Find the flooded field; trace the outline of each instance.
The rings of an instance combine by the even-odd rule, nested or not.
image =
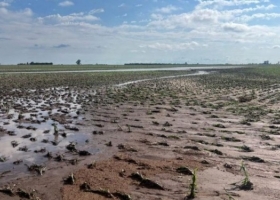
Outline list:
[[[252,68],[250,69],[228,69],[211,71],[171,71],[136,74],[127,71],[122,74],[62,74],[55,77],[60,77],[56,83],[51,75],[34,74],[10,75],[2,75],[2,87],[0,106],[0,199],[63,199],[68,200],[85,199],[183,199],[189,195],[193,177],[197,179],[195,191],[196,199],[280,199],[279,164],[279,135],[280,125],[279,101],[280,81],[278,77],[279,69],[264,68]],[[3,84],[8,77],[22,84],[18,87]]]
[[[95,92],[84,94],[76,92],[67,88],[62,87],[60,88],[53,88],[37,90],[29,90],[25,92],[26,96],[21,96],[22,92],[19,88],[12,91],[17,96],[6,96],[1,99],[0,122],[0,131],[2,136],[0,142],[0,148],[1,170],[8,170],[12,169],[13,177],[20,172],[27,172],[28,167],[21,165],[24,164],[30,166],[35,163],[42,166],[52,157],[56,158],[67,159],[62,157],[68,144],[72,143],[78,146],[84,146],[88,140],[88,135],[81,132],[77,133],[79,130],[78,126],[83,124],[84,116],[80,113],[81,107],[81,103],[85,103],[91,99]],[[95,153],[94,149],[90,148],[89,153]],[[68,158],[74,156],[68,153]]]
[[[89,139],[91,134],[79,131],[79,127],[84,124],[84,117],[82,111],[82,105],[99,100],[96,97],[97,91],[93,89],[82,90],[72,89],[68,87],[53,87],[42,89],[11,89],[8,95],[3,95],[0,104],[0,155],[1,169],[2,173],[10,173],[4,180],[0,178],[0,182],[10,180],[28,175],[29,166],[35,165],[44,168],[49,160],[73,162],[73,164],[79,155],[78,147],[86,148],[90,155],[99,151],[88,144]],[[154,79],[143,79],[139,80],[126,82],[115,86],[116,87],[122,86],[138,82],[153,80]],[[173,76],[167,76],[159,77],[160,79],[173,78],[177,76],[186,76],[186,75],[177,75]],[[199,72],[200,75],[206,72]],[[197,74],[187,74],[188,76]],[[70,149],[73,146],[74,151]]]

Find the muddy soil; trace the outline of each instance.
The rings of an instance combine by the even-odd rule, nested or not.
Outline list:
[[[186,199],[189,194],[194,171],[196,171],[196,199],[280,199],[279,164],[279,133],[280,128],[277,122],[279,112],[272,109],[278,106],[277,102],[271,103],[271,94],[277,94],[278,89],[267,90],[256,90],[253,95],[251,90],[245,88],[235,87],[230,90],[216,89],[209,89],[196,78],[181,78],[177,79],[150,81],[127,85],[120,87],[104,88],[99,90],[92,99],[85,95],[79,102],[81,106],[77,115],[78,120],[71,124],[62,124],[67,119],[56,120],[61,126],[61,132],[68,130],[74,135],[83,135],[82,139],[73,138],[62,143],[60,148],[50,149],[46,146],[46,151],[52,151],[54,156],[46,160],[34,159],[35,164],[46,166],[45,172],[41,175],[27,170],[25,164],[32,164],[24,158],[20,166],[26,170],[19,170],[18,165],[0,170],[2,174],[0,179],[1,187],[0,199],[19,199],[23,198],[18,188],[32,194],[28,199],[39,199],[50,200],[61,199],[65,200],[90,199]],[[246,172],[250,187],[243,187]],[[73,124],[78,130],[63,129]],[[0,134],[5,134],[1,139],[13,136],[7,136],[7,129]],[[14,161],[12,156],[5,162]],[[55,156],[63,154],[61,160]],[[76,116],[67,116],[72,120]],[[243,102],[242,96],[248,101]],[[72,146],[72,151],[66,148]],[[12,194],[2,193],[8,191]]]

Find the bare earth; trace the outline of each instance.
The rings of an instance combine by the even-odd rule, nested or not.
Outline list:
[[[123,88],[101,89],[96,101],[83,106],[83,118],[77,126],[80,132],[87,133],[89,137],[88,141],[76,147],[93,152],[90,156],[79,156],[66,152],[65,156],[77,158],[77,163],[73,165],[66,162],[56,162],[52,160],[46,163],[47,171],[42,175],[28,173],[16,179],[9,178],[10,174],[3,174],[0,180],[2,189],[8,186],[15,189],[20,188],[28,192],[36,191],[31,199],[54,200],[85,200],[90,199],[101,200],[110,198],[117,199],[147,199],[153,200],[184,199],[189,195],[192,175],[181,169],[197,170],[197,178],[196,199],[252,199],[256,200],[273,199],[280,199],[279,146],[278,124],[272,126],[272,121],[278,113],[272,112],[266,112],[260,115],[260,120],[248,122],[242,113],[233,113],[239,108],[250,105],[263,106],[265,111],[276,108],[279,104],[269,104],[268,100],[259,100],[269,93],[262,91],[256,91],[256,97],[247,102],[234,104],[233,101],[238,102],[238,97],[246,94],[250,95],[251,90],[236,88],[230,90],[210,90],[192,79],[183,78],[178,80],[167,80],[135,84]],[[242,181],[245,177],[240,168],[243,159],[253,187],[248,190],[241,190]],[[0,199],[14,200],[23,199],[20,195],[10,196],[4,193],[0,193]],[[135,177],[135,173],[151,181],[157,185],[146,184]],[[73,172],[74,182],[63,181]],[[85,185],[91,187],[88,191],[80,187]],[[246,152],[243,147],[247,147],[253,152]],[[264,160],[251,159],[253,155]],[[271,95],[279,90],[271,90]]]

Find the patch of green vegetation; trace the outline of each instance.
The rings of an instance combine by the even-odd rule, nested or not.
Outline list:
[[[271,65],[269,66],[265,65],[267,66],[262,66],[253,68],[249,70],[250,72],[260,76],[270,77],[270,78],[272,77],[279,78],[280,74],[280,66],[278,65]]]

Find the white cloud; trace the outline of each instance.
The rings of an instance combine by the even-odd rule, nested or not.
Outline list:
[[[186,12],[179,14],[167,15],[165,16],[156,12],[151,15],[151,21],[147,26],[152,27],[163,29],[189,28],[205,26],[207,27],[212,26],[217,26],[224,23],[244,23],[256,19],[274,19],[280,17],[280,13],[272,13],[266,12],[276,7],[275,5],[271,4],[265,5],[263,4],[259,5],[263,0],[254,1],[232,0],[209,0],[205,1],[200,0],[198,5],[194,10],[190,12]],[[246,6],[241,8],[229,9],[224,9],[220,10],[217,8],[211,8],[207,5],[213,5],[211,4],[226,5],[230,6],[237,5],[244,5],[257,4],[257,5],[248,7]],[[262,13],[254,13],[259,10],[262,10]],[[247,13],[253,13],[254,14],[244,14]],[[168,10],[165,11],[168,12]]]
[[[95,16],[90,14],[86,14],[82,12],[80,13],[73,13],[69,15],[65,15],[65,16],[59,14],[51,15],[44,17],[38,18],[40,22],[45,23],[51,24],[52,23],[60,23],[83,22],[89,22],[98,21],[99,19],[99,18]]]
[[[75,4],[71,1],[62,1],[64,2],[60,2],[58,5],[62,7],[72,6]]]
[[[280,49],[280,45],[275,45],[271,48],[276,49]]]
[[[257,14],[249,15],[244,15],[239,18],[239,20],[246,22],[249,21],[256,19],[263,19],[268,20],[276,18],[280,18],[280,13],[255,13]]]
[[[93,15],[98,13],[102,13],[106,11],[102,8],[98,9],[94,9],[89,12],[89,14]]]
[[[165,18],[163,18],[158,15],[154,15],[152,16],[155,20],[151,21],[148,25],[149,27],[153,27],[162,29],[169,29],[184,28],[197,27],[201,25],[202,24],[206,25],[210,25],[213,23],[217,23],[219,18],[221,18],[221,14],[217,11],[209,9],[204,9],[202,10],[197,10],[191,13],[184,13],[176,15],[170,15]]]
[[[263,2],[268,2],[270,1],[262,0],[198,0],[199,3],[196,8],[198,9],[205,8],[211,8],[220,9],[224,7],[239,6],[249,5],[254,4],[259,4]]]
[[[6,7],[10,6],[10,4],[6,2],[0,2],[0,7]]]
[[[159,50],[168,50],[174,51],[190,49],[194,49],[196,47],[207,47],[207,45],[205,44],[201,45],[198,43],[194,41],[190,41],[192,42],[175,44],[169,43],[162,43],[158,42],[151,44],[145,45],[141,45],[140,48],[147,48]]]
[[[136,53],[146,53],[146,51],[144,50],[139,51],[141,50],[139,50],[133,49],[129,52]]]
[[[153,13],[151,16],[152,19],[159,20],[163,20],[164,19],[163,15],[159,14],[157,14]]]
[[[156,9],[156,12],[167,14],[171,13],[175,11],[179,10],[181,9],[172,5],[168,5],[168,6]]]
[[[125,4],[123,3],[118,6],[119,8],[124,7],[125,7]]]
[[[258,5],[254,7],[250,7],[239,9],[235,9],[224,11],[222,12],[232,13],[233,15],[237,15],[241,14],[255,11],[260,10],[265,10],[265,11],[275,8],[276,6],[272,4],[266,6],[264,5]]]
[[[12,12],[6,8],[2,7],[2,9],[0,6],[0,13],[1,17],[0,18],[0,22],[3,21],[3,22],[6,21],[13,22],[13,24],[17,20],[21,21],[30,20],[33,15],[33,11],[29,8],[26,8],[17,12]]]
[[[0,14],[3,15],[8,13],[8,10],[5,8],[0,8]]]
[[[22,11],[22,12],[24,15],[31,16],[33,15],[33,11],[29,8],[27,8]]]
[[[214,10],[208,9],[203,9],[205,10],[200,10],[196,12],[195,12],[191,15],[190,16],[190,20],[193,22],[217,22],[219,17],[219,15],[220,13]]]
[[[229,23],[225,23],[227,24],[222,25],[222,27],[225,31],[240,32],[245,32],[249,30],[248,26],[244,24]]]

